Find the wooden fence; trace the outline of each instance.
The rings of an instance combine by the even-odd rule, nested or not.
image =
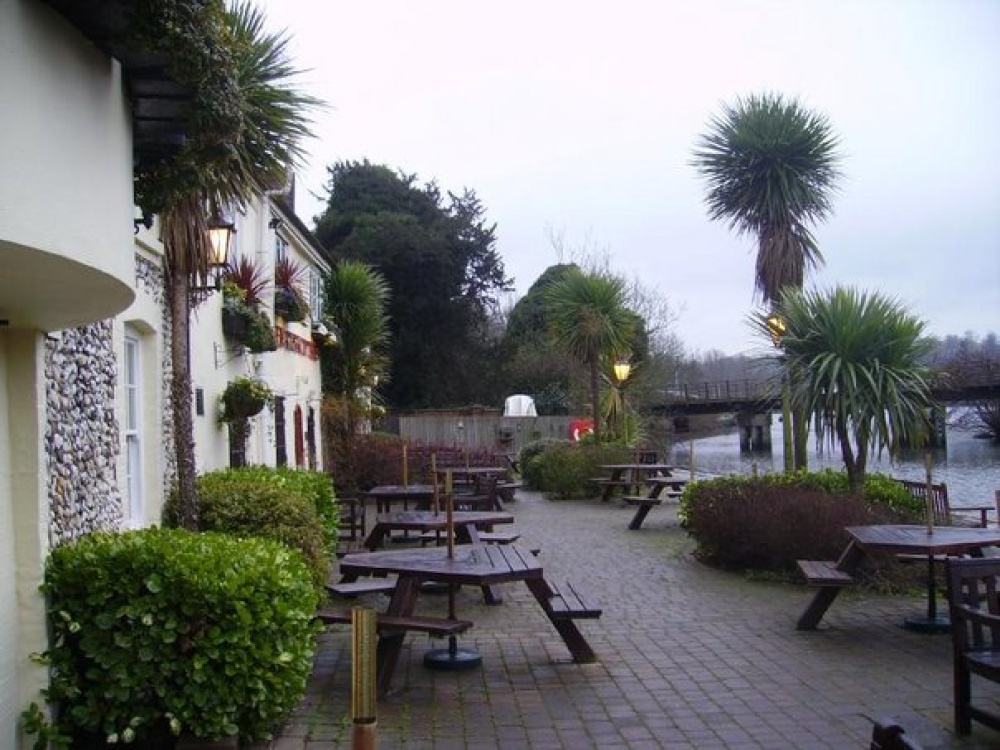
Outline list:
[[[572,416],[520,417],[504,417],[500,412],[486,411],[469,412],[437,411],[397,416],[399,435],[411,444],[418,445],[452,446],[461,449],[486,449],[507,452],[518,452],[525,444],[540,438],[569,439],[569,424],[581,418]]]

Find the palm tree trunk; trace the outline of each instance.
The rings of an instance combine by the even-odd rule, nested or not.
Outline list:
[[[782,441],[784,468],[785,473],[791,473],[794,469],[794,451],[793,447],[791,399],[789,379],[787,371],[782,378],[782,396],[781,400],[782,410]]]
[[[190,360],[190,311],[189,280],[186,273],[168,274],[167,282],[171,316],[171,357],[172,373],[170,394],[173,420],[173,433],[179,498],[178,517],[181,527],[192,530],[198,530],[198,509],[192,409],[192,384]]]
[[[592,409],[592,416],[595,442],[601,443],[601,436],[599,410],[599,382],[598,363],[593,360],[590,365],[590,382]]]
[[[796,470],[808,470],[808,420],[806,415],[800,407],[793,410],[792,419],[792,429],[794,444],[794,465]]]

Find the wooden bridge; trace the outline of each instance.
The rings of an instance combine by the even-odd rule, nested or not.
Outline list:
[[[780,383],[774,380],[762,380],[758,378],[677,385],[666,388],[664,406],[656,411],[666,416],[676,416],[746,412],[765,413],[780,410]],[[934,380],[931,391],[932,398],[939,404],[956,403],[970,403],[1000,399],[1000,363],[986,362],[981,366],[963,369],[960,373],[940,373]]]

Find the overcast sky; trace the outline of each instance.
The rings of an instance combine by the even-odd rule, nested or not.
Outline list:
[[[690,164],[692,147],[722,103],[750,93],[782,92],[827,115],[841,143],[843,179],[831,219],[814,231],[827,262],[806,284],[826,288],[838,283],[894,294],[937,335],[1000,332],[1000,0],[676,1],[508,0],[504,2],[414,0],[268,0],[263,3],[270,29],[288,29],[302,87],[330,105],[317,119],[307,167],[299,175],[298,211],[309,225],[324,204],[307,193],[323,193],[327,166],[341,160],[369,160],[437,183],[444,190],[474,189],[497,226],[498,250],[520,296],[548,266],[579,254],[608,256],[611,269],[663,295],[678,315],[675,331],[691,354],[717,349],[731,355],[760,348],[745,320],[752,308],[755,242],[708,220],[703,204],[704,186]],[[567,254],[558,256],[551,237],[560,237]]]

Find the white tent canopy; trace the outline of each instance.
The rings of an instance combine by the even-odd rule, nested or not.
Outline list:
[[[515,394],[510,396],[505,401],[503,417],[533,417],[537,416],[535,405],[532,397],[522,394]]]

